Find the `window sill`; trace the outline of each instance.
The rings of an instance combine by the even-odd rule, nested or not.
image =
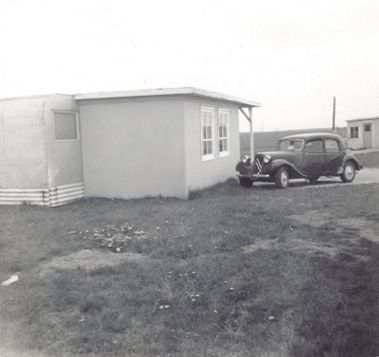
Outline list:
[[[219,152],[219,156],[220,158],[227,157],[230,155],[229,151],[222,151],[224,152]]]
[[[215,158],[213,154],[209,154],[211,155],[203,155],[201,158],[202,161],[206,161],[213,160]]]
[[[57,143],[73,142],[78,142],[81,140],[79,139],[60,139],[56,140],[58,139],[53,140]]]

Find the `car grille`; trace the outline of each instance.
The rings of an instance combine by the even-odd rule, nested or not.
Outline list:
[[[255,167],[258,172],[261,173],[263,165],[263,161],[262,158],[261,158],[257,156],[255,159],[254,164],[255,162]]]

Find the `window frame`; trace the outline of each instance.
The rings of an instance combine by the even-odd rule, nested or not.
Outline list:
[[[78,111],[72,110],[53,110],[53,128],[54,138],[54,142],[64,143],[65,142],[76,142],[80,141],[80,137],[79,120],[79,115]],[[76,134],[76,138],[74,139],[57,139],[56,136],[56,125],[55,116],[56,112],[58,114],[74,114],[75,116]]]
[[[210,106],[201,106],[200,109],[200,147],[201,161],[207,161],[215,159],[215,108]],[[203,136],[203,113],[210,113],[211,115],[211,137],[209,140],[208,138],[204,139]],[[203,154],[203,150],[204,146],[203,146],[205,142],[211,142],[212,153],[208,154]]]
[[[350,130],[349,137],[351,139],[358,139],[359,137],[359,126],[355,125],[354,126],[350,126]],[[356,134],[356,136],[352,136],[353,132],[357,133]]]
[[[230,110],[226,108],[219,108],[218,111],[217,129],[218,145],[218,153],[220,158],[229,156],[230,154]],[[220,138],[220,130],[221,114],[225,114],[226,116],[226,121],[225,125],[226,129],[226,136],[221,136]],[[227,150],[221,151],[220,150],[220,144],[221,140],[226,140],[226,144]]]

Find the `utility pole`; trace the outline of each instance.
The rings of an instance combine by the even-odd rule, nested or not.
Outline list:
[[[333,108],[332,123],[332,129],[335,130],[335,124],[336,108],[336,98],[334,95],[333,100]]]

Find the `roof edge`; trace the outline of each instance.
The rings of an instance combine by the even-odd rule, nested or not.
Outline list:
[[[85,100],[104,99],[127,98],[145,97],[179,95],[190,95],[209,98],[231,102],[251,107],[261,107],[260,103],[253,101],[216,92],[201,89],[192,87],[180,87],[178,88],[160,88],[154,89],[132,90],[123,91],[103,92],[83,93],[75,94],[74,96],[75,100]]]
[[[73,97],[73,95],[72,94],[58,93],[47,93],[45,94],[27,95],[18,96],[10,97],[6,97],[0,98],[0,101],[15,100],[28,99],[32,99],[43,98],[52,96],[56,95],[61,96],[68,96]]]
[[[348,122],[361,121],[371,120],[375,120],[379,119],[379,116],[374,116],[376,117],[359,118],[355,119],[350,119],[344,121]]]

